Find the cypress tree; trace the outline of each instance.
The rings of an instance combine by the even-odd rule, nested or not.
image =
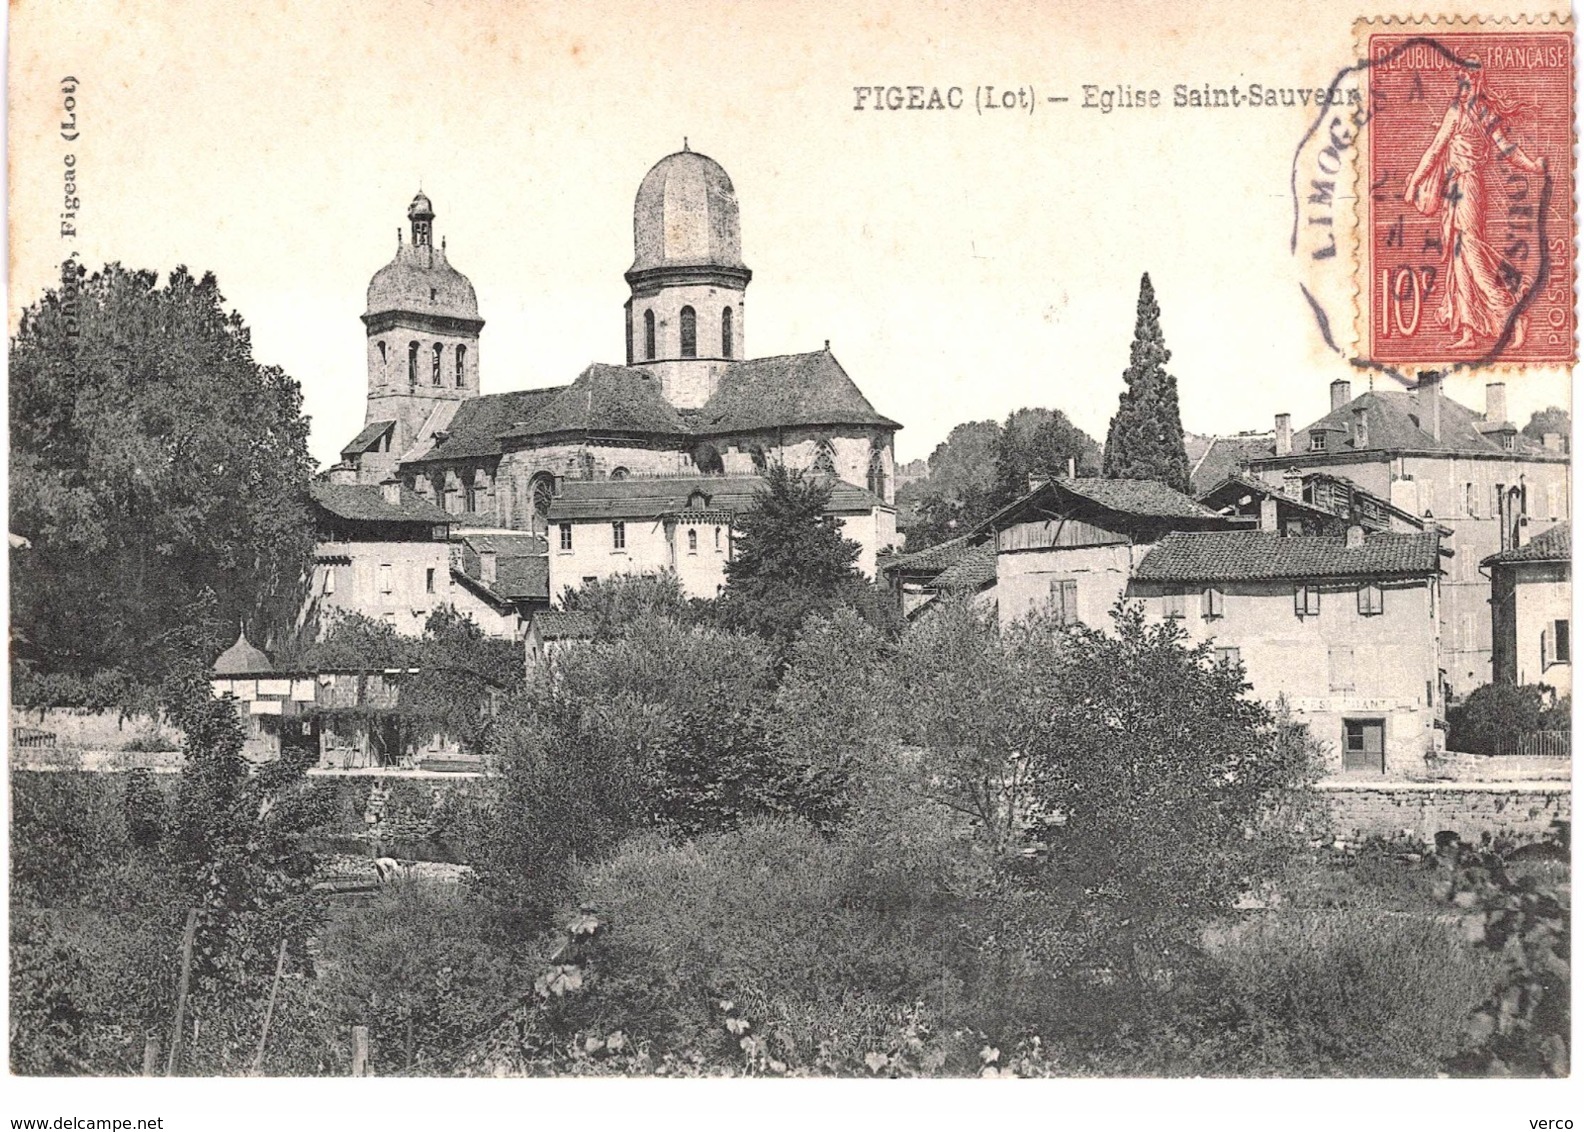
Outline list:
[[[1124,373],[1126,389],[1121,393],[1118,410],[1111,420],[1104,452],[1102,474],[1108,478],[1156,479],[1184,493],[1189,491],[1189,466],[1184,444],[1175,379],[1164,368],[1170,357],[1160,326],[1160,311],[1148,273],[1142,276],[1129,366]]]

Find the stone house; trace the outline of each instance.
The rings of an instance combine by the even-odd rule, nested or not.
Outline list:
[[[1479,414],[1442,395],[1438,374],[1424,373],[1413,391],[1368,391],[1354,398],[1348,380],[1332,382],[1330,412],[1295,433],[1288,413],[1276,417],[1276,437],[1268,454],[1247,459],[1247,470],[1275,486],[1291,475],[1324,472],[1345,478],[1371,494],[1448,531],[1447,544],[1455,552],[1441,585],[1441,668],[1454,695],[1464,695],[1493,678],[1493,647],[1489,584],[1479,564],[1491,556],[1524,544],[1530,523],[1550,525],[1570,518],[1569,456],[1563,438],[1554,435],[1539,443],[1523,435],[1507,417],[1505,384],[1487,385],[1485,411]]]
[[[1177,620],[1193,641],[1213,641],[1218,660],[1243,663],[1253,696],[1268,703],[1284,696],[1296,717],[1332,747],[1332,771],[1398,776],[1424,768],[1425,755],[1445,745],[1437,723],[1444,715],[1438,676],[1439,594],[1442,553],[1439,532],[1368,532],[1355,524],[1346,534],[1290,537],[1269,531],[1171,532],[1145,551],[1133,570],[1126,597],[1143,601],[1148,617]]]
[[[913,553],[887,557],[878,570],[904,618],[911,619],[919,615],[939,598],[949,594],[968,594],[976,605],[994,607],[997,572],[996,550],[988,532],[974,532]]]
[[[1560,696],[1571,696],[1571,552],[1570,523],[1564,522],[1547,529],[1524,544],[1488,557],[1480,564],[1490,572],[1494,678],[1499,682],[1548,685]]]
[[[453,530],[451,544],[452,603],[458,612],[470,617],[489,636],[520,641],[534,611],[550,606],[548,562],[544,537],[524,532]]]
[[[549,590],[556,601],[568,587],[575,589],[590,581],[625,574],[650,575],[675,571],[687,597],[714,598],[726,582],[725,566],[732,556],[734,516],[752,507],[763,482],[752,474],[735,476],[689,476],[563,481],[549,506]],[[835,518],[844,536],[860,544],[857,566],[867,577],[875,577],[877,554],[895,540],[895,509],[864,489],[835,479],[825,513]]]

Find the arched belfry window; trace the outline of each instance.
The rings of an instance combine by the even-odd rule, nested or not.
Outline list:
[[[432,385],[439,387],[442,383],[442,364],[443,346],[439,343],[434,343],[432,351],[433,355],[432,364]]]
[[[455,374],[456,388],[465,388],[465,362],[467,350],[466,346],[460,345],[456,348]]]
[[[731,307],[725,307],[722,312],[721,351],[723,358],[733,358],[733,327],[734,313]]]
[[[697,356],[696,314],[692,306],[684,306],[680,312],[680,336],[681,342],[680,353],[683,358],[693,358]]]
[[[654,311],[646,310],[644,314],[645,336],[645,354],[646,360],[653,360],[656,356],[656,329]]]
[[[408,377],[409,385],[417,385],[417,370],[419,350],[419,342],[413,341],[409,343],[408,358]]]

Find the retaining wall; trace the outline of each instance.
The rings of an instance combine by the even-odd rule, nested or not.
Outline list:
[[[1429,842],[1441,831],[1453,831],[1466,841],[1478,842],[1486,835],[1522,841],[1536,840],[1547,833],[1556,820],[1571,822],[1571,783],[1563,781],[1427,783],[1329,780],[1317,786],[1330,800],[1335,832],[1342,838],[1407,835]]]

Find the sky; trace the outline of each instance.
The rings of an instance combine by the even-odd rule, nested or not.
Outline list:
[[[633,196],[646,170],[684,142],[721,162],[737,187],[749,284],[744,331],[750,357],[830,347],[878,410],[902,423],[897,459],[925,458],[955,424],[1037,405],[1060,409],[1100,440],[1122,388],[1141,273],[1152,275],[1188,430],[1223,433],[1270,428],[1274,413],[1290,412],[1298,426],[1325,413],[1332,379],[1368,380],[1322,343],[1299,286],[1307,268],[1290,253],[1292,160],[1313,108],[1173,109],[1175,85],[1323,87],[1357,56],[1352,8],[1316,3],[1233,4],[1202,10],[1171,4],[663,4],[273,3],[252,5],[20,0],[10,8],[10,329],[73,250],[86,262],[211,271],[252,330],[255,355],[302,382],[314,456],[327,465],[365,420],[364,300],[368,278],[392,257],[407,204],[420,185],[433,202],[452,263],[474,282],[485,324],[479,352],[485,393],[566,383],[592,361],[621,362]],[[855,86],[961,87],[962,110],[855,110]],[[1566,372],[1504,372],[1513,417],[1569,398]],[[1160,90],[1161,107],[1084,108],[1085,88]],[[76,237],[58,235],[66,154],[76,159]],[[1034,110],[975,110],[975,90],[1031,91]],[[1487,371],[1450,377],[1448,393],[1481,409]],[[76,140],[62,139],[63,77],[75,78]],[[1337,324],[1351,321],[1349,287],[1333,279]]]

